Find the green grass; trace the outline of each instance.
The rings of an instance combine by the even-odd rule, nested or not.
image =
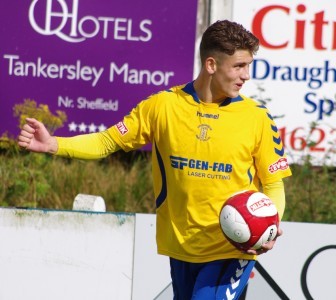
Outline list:
[[[155,212],[154,198],[152,190],[151,164],[147,153],[123,155],[122,153],[100,161],[90,161],[72,160],[59,157],[54,157],[46,154],[26,153],[12,154],[2,153],[0,163],[0,205],[8,207],[23,207],[57,209],[72,209],[73,201],[76,195],[80,193],[102,196],[106,203],[107,210],[121,212]]]
[[[285,179],[286,197],[286,207],[284,219],[290,221],[314,222],[336,224],[336,169],[331,167],[315,167],[307,165],[292,165],[291,167],[293,175],[287,179]]]
[[[0,156],[0,205],[7,207],[23,207],[71,210],[75,196],[80,193],[103,196],[108,211],[121,212],[155,213],[155,201],[152,189],[151,158],[151,152],[134,152],[126,154],[122,152],[118,152],[106,159],[97,161],[87,161],[73,160],[42,154],[29,153],[22,151],[1,151]],[[314,167],[307,164],[302,166],[298,165],[291,165],[293,176],[285,179],[286,199],[286,208],[283,220],[301,222],[336,223],[336,169],[329,167]]]

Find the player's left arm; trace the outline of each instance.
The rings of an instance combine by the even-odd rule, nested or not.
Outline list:
[[[263,193],[269,197],[274,203],[277,208],[279,217],[279,221],[280,220],[282,219],[285,207],[285,196],[284,185],[282,179],[279,180],[271,183],[270,183],[263,185]],[[276,241],[277,237],[281,236],[283,232],[280,227],[278,230],[276,238],[266,244],[262,245],[261,249],[257,250],[249,249],[247,253],[257,255],[265,253],[273,248]]]
[[[284,184],[282,179],[278,179],[280,180],[274,182],[263,185],[263,193],[269,197],[272,200],[276,207],[278,212],[279,218],[279,220],[281,220],[283,216],[285,208],[285,193]]]

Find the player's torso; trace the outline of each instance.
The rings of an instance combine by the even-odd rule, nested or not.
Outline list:
[[[158,244],[159,252],[166,255],[195,262],[223,258],[223,252],[232,257],[233,248],[225,242],[218,222],[220,210],[227,198],[233,193],[243,189],[255,189],[253,178],[256,171],[254,166],[253,153],[258,142],[259,131],[255,113],[250,108],[250,104],[245,105],[244,101],[251,101],[242,98],[227,105],[220,107],[216,104],[196,103],[191,96],[181,94],[172,97],[158,110],[153,124],[155,128],[153,137],[155,157],[153,163],[153,169],[154,191],[157,196]]]
[[[251,182],[250,172],[254,171],[252,155],[257,143],[258,135],[256,124],[257,120],[255,114],[242,102],[247,100],[242,98],[220,108],[217,104],[193,103],[192,97],[176,97],[166,104],[164,109],[158,115],[157,128],[155,132],[154,139],[164,163],[167,180],[172,182],[176,181],[183,182],[182,189],[185,188],[185,192],[190,193],[194,188],[197,192],[202,185],[204,189],[209,189],[209,193],[217,193],[213,186],[220,186],[223,194],[232,192],[236,187],[244,185],[248,188]],[[179,191],[178,187],[175,191]]]

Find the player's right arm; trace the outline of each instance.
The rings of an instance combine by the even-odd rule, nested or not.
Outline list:
[[[32,118],[27,118],[27,122],[23,127],[18,138],[18,142],[19,146],[33,152],[51,153],[52,154],[74,158],[83,159],[97,159],[102,158],[120,149],[120,148],[107,131],[103,132],[89,134],[85,134],[72,137],[59,137],[51,136],[45,127],[44,124]]]
[[[115,142],[107,130],[102,132],[89,134],[78,135],[73,137],[56,137],[58,148],[56,155],[58,155],[72,158],[85,159],[98,159],[103,158],[114,152],[115,152],[121,149],[119,145]]]

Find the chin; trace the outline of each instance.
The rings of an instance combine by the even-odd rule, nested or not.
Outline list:
[[[239,91],[235,92],[233,92],[229,93],[228,97],[231,98],[235,98],[239,96]]]

